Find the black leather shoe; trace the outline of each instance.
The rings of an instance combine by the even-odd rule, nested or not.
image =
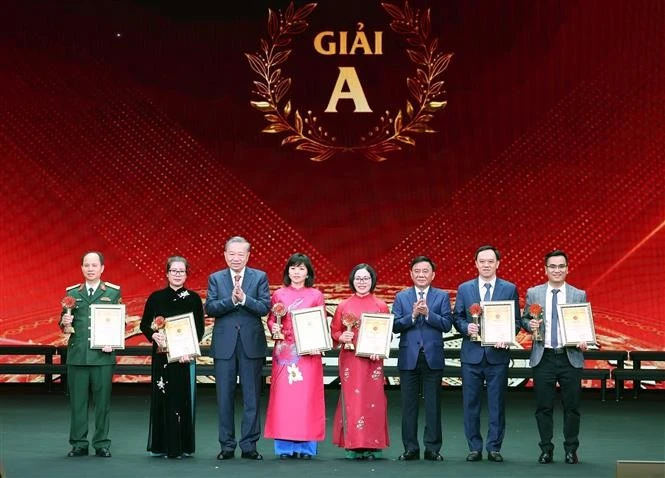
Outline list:
[[[472,451],[466,456],[466,461],[472,462],[477,461],[481,461],[482,459],[482,452],[478,451]]]
[[[224,460],[233,459],[234,457],[234,451],[232,450],[222,450],[217,456],[217,460]]]
[[[107,447],[104,447],[96,449],[95,455],[98,457],[110,458],[112,456],[110,451]]]
[[[426,450],[424,453],[424,458],[425,460],[434,461],[443,461],[443,458],[441,454],[437,452],[429,451],[431,450]]]
[[[67,457],[74,457],[87,456],[89,453],[89,449],[85,447],[74,447],[68,452]]]
[[[551,452],[546,451],[541,453],[537,461],[541,464],[547,464],[551,463],[553,458],[552,456],[552,452]]]
[[[418,460],[420,459],[419,452],[417,451],[411,450],[407,450],[398,457],[399,462],[400,461],[409,461]]]
[[[503,462],[503,458],[500,452],[498,451],[489,451],[487,457],[488,461],[497,462]]]
[[[244,450],[241,454],[241,458],[245,459],[258,460],[263,460],[263,456],[255,450],[254,451],[244,452]]]
[[[565,458],[565,462],[568,464],[577,464],[578,462],[578,457],[576,453],[577,452],[572,451],[571,452],[567,452]]]

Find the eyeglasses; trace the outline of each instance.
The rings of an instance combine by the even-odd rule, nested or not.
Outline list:
[[[566,269],[568,267],[567,264],[551,264],[546,266],[548,270],[549,269],[551,271],[558,270],[556,269],[562,270]]]
[[[184,275],[188,272],[185,270],[180,270],[170,269],[168,272],[174,275]]]
[[[354,281],[359,282],[371,282],[371,277],[356,277],[355,276]]]

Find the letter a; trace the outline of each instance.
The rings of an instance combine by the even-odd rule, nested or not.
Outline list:
[[[337,81],[325,112],[337,112],[337,104],[340,99],[349,99],[353,100],[355,107],[354,112],[371,113],[372,111],[369,106],[362,87],[354,67],[339,67],[339,75]],[[348,91],[342,91],[346,83],[348,86]]]

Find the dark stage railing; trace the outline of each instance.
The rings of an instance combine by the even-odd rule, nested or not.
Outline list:
[[[641,380],[652,380],[661,381],[665,380],[665,369],[644,369],[641,364],[645,361],[665,361],[665,351],[590,350],[584,353],[585,360],[604,362],[604,366],[584,368],[582,379],[599,380],[601,385],[601,400],[605,401],[606,397],[607,380],[611,378],[615,380],[616,401],[620,399],[624,386],[624,381],[633,381],[634,398],[637,398]],[[16,356],[40,356],[40,362],[8,362],[0,361],[0,375],[23,375],[27,374],[44,375],[44,380],[47,390],[52,391],[54,381],[65,382],[67,346],[38,345],[0,346],[0,357],[11,355]],[[149,360],[152,346],[129,346],[124,349],[115,351],[119,357],[130,356],[147,358],[143,363],[126,363],[121,360],[115,367],[114,375],[135,375],[146,376],[151,374],[151,366]],[[514,366],[509,368],[509,378],[528,379],[532,377],[531,367]],[[461,370],[459,366],[446,365],[444,369],[444,378],[461,378]],[[197,376],[214,376],[214,366],[210,363],[196,366]],[[530,354],[528,349],[511,349],[510,354],[512,360],[527,360]],[[338,377],[338,365],[324,364],[324,376],[329,377]],[[460,360],[460,348],[445,348],[446,359]],[[386,377],[397,377],[400,373],[395,365],[385,365],[384,370]],[[339,350],[326,351],[326,357],[338,357]],[[623,366],[629,357],[633,362],[633,369],[627,369]],[[270,376],[270,364],[265,365],[263,371],[264,376]],[[209,346],[201,346],[201,352],[204,357],[208,355]],[[268,357],[273,353],[270,349]]]

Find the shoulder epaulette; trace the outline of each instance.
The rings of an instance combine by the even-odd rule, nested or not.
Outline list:
[[[119,290],[120,288],[121,287],[117,285],[109,282],[104,282],[105,285],[114,289]]]
[[[77,284],[67,287],[66,290],[67,291],[74,289],[80,286],[80,283],[77,283]]]

